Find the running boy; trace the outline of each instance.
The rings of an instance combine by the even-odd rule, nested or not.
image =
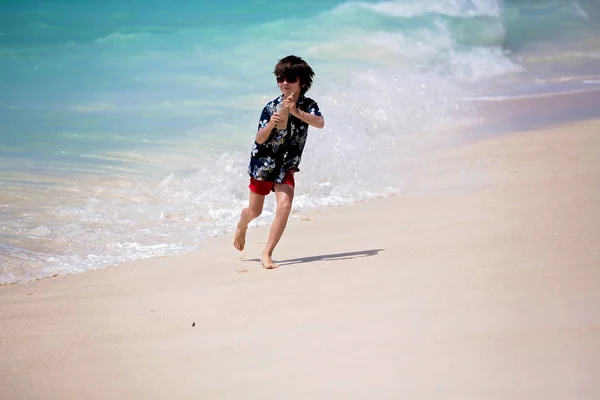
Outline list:
[[[291,211],[294,194],[294,173],[298,171],[308,132],[308,125],[321,129],[324,125],[324,120],[315,101],[303,95],[311,88],[314,73],[311,67],[301,58],[291,55],[280,60],[275,66],[274,73],[281,95],[267,104],[262,111],[248,169],[250,180],[249,206],[243,210],[235,233],[233,245],[239,251],[244,250],[246,231],[249,223],[261,214],[266,196],[273,190],[276,197],[276,214],[270,229],[268,241],[261,258],[261,265],[267,269],[277,268],[272,259],[272,254],[284,231]],[[276,128],[285,126],[285,129]]]

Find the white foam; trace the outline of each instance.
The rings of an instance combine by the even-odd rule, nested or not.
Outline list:
[[[99,38],[95,39],[95,43],[104,43],[124,41],[128,41],[150,36],[148,35],[150,34],[143,32],[125,33],[117,31],[108,34]]]
[[[571,4],[574,14],[575,14],[584,18],[589,19],[589,15],[586,12],[582,7],[578,0],[576,0]]]
[[[337,12],[352,9],[365,9],[391,16],[398,17],[413,17],[425,14],[432,13],[449,16],[473,17],[474,16],[499,16],[501,12],[501,6],[500,2],[493,0],[448,0],[444,1],[434,0],[423,0],[416,2],[409,2],[398,0],[396,1],[384,1],[375,3],[361,2],[351,2],[345,3],[337,8]]]
[[[118,110],[118,106],[117,105],[105,102],[93,102],[85,104],[74,105],[68,108],[68,110],[77,112],[88,113],[99,113],[114,112]]]

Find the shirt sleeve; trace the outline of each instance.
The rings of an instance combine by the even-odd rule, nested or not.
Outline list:
[[[265,106],[262,111],[258,125],[258,129],[256,130],[258,131],[265,127],[268,123],[272,114],[267,106]]]
[[[307,112],[314,115],[318,116],[322,116],[318,104],[313,100],[312,100],[308,107],[306,111]]]

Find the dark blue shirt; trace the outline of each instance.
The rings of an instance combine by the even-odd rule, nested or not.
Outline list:
[[[307,137],[309,124],[289,114],[288,121],[286,129],[273,129],[268,139],[262,144],[255,142],[252,149],[248,172],[250,176],[257,180],[281,183],[287,171],[291,170],[295,172],[299,171],[299,165]],[[258,126],[258,130],[262,129],[267,124],[274,113],[277,105],[283,101],[283,94],[265,105]],[[297,103],[297,109],[314,115],[321,116],[317,102],[307,97],[301,96]]]

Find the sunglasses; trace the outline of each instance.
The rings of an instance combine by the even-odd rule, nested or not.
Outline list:
[[[291,84],[295,83],[298,79],[298,77],[291,77],[277,76],[276,79],[278,83],[282,83],[285,81],[287,81],[287,83]]]

